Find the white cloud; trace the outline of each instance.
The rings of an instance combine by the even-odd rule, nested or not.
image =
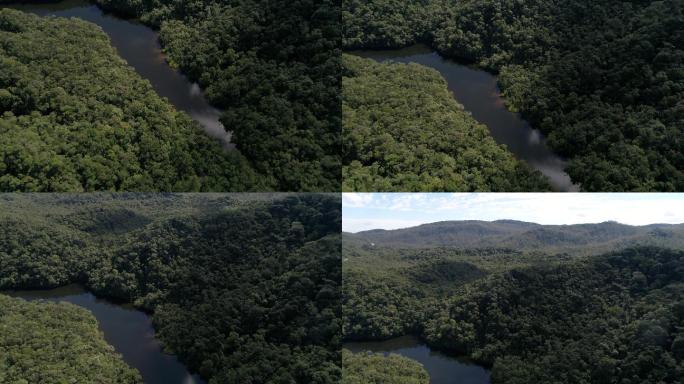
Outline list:
[[[373,198],[373,194],[369,193],[344,193],[342,200],[344,207],[366,207],[372,202]]]
[[[348,232],[357,232],[375,229],[396,229],[413,227],[425,223],[419,220],[407,220],[385,219],[347,219],[343,220],[343,231]]]

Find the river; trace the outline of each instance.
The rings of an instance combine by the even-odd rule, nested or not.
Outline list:
[[[226,131],[220,120],[221,111],[208,104],[199,86],[191,81],[181,73],[169,66],[163,53],[156,32],[134,20],[121,19],[112,14],[103,12],[99,7],[85,0],[65,0],[57,2],[30,2],[2,4],[0,8],[5,7],[33,13],[42,16],[76,17],[97,24],[108,36],[121,57],[142,77],[149,80],[156,92],[167,99],[179,110],[184,111],[200,124],[208,135],[218,140],[225,149],[233,149],[230,132]]]
[[[128,365],[137,369],[141,374],[146,384],[206,384],[199,376],[191,374],[187,369],[175,356],[164,353],[159,341],[154,338],[155,333],[150,316],[127,305],[116,304],[106,300],[98,298],[77,285],[71,285],[49,290],[7,291],[0,292],[9,296],[22,298],[29,301],[42,300],[54,302],[68,302],[87,309],[95,316],[106,341],[114,347]]]
[[[573,184],[569,176],[564,170],[566,163],[562,158],[554,154],[548,147],[543,136],[538,129],[534,129],[517,113],[510,112],[506,108],[495,76],[485,71],[476,69],[444,58],[424,45],[416,45],[407,48],[391,50],[361,50],[349,52],[351,54],[380,61],[391,61],[405,63],[413,62],[435,69],[444,77],[455,99],[478,121],[487,126],[496,142],[503,144],[519,159],[526,162],[546,176],[554,188],[560,191],[579,191],[579,186]]]
[[[405,336],[384,341],[360,342],[347,342],[343,347],[353,352],[361,352],[368,351],[387,354],[392,353],[398,354],[417,361],[421,363],[429,374],[431,384],[490,384],[489,372],[484,368],[467,361],[453,357],[434,351],[414,337],[410,336]]]

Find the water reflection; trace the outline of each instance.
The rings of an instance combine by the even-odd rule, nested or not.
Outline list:
[[[547,176],[554,187],[562,191],[577,191],[580,187],[573,184],[565,171],[566,162],[547,147],[541,132],[533,128],[518,114],[507,110],[495,77],[487,72],[466,66],[444,58],[424,45],[417,45],[401,49],[374,51],[354,51],[349,53],[379,61],[392,61],[406,63],[413,62],[433,68],[440,72],[447,82],[449,90],[453,93],[455,99],[469,111],[475,119],[488,127],[496,142],[506,145],[513,154]]]
[[[233,149],[231,142],[231,133],[226,131],[220,120],[221,112],[209,104],[197,84],[190,81],[182,74],[169,66],[163,53],[155,31],[133,20],[125,20],[104,12],[97,7],[84,0],[66,0],[58,2],[31,2],[4,4],[0,7],[7,7],[43,16],[52,15],[62,17],[76,17],[99,25],[108,36],[121,57],[127,61],[141,76],[149,81],[158,94],[168,99],[176,108],[189,114],[192,118],[200,123],[208,135],[220,141],[222,146],[227,149]]]
[[[206,384],[199,376],[191,374],[187,369],[175,356],[164,353],[159,341],[154,338],[155,334],[150,316],[127,305],[122,305],[98,298],[77,285],[71,285],[49,290],[6,291],[1,293],[14,297],[19,297],[29,301],[42,300],[53,302],[68,302],[85,308],[92,312],[98,321],[99,328],[103,332],[105,340],[121,354],[125,362],[140,372],[146,384]]]

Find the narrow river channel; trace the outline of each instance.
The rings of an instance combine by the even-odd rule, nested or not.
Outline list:
[[[437,70],[445,79],[456,100],[478,121],[488,127],[493,137],[498,143],[503,144],[519,159],[526,162],[547,176],[553,187],[560,191],[578,191],[579,187],[573,184],[569,176],[564,170],[566,162],[549,149],[541,133],[532,127],[516,113],[510,112],[506,108],[495,76],[487,72],[470,67],[442,57],[425,45],[416,45],[405,49],[387,50],[365,50],[353,51],[348,53],[382,62],[389,61],[404,63],[417,63]]]
[[[489,372],[484,368],[467,361],[446,355],[432,350],[418,339],[410,335],[379,342],[347,342],[343,347],[353,352],[370,352],[387,354],[392,353],[398,354],[417,361],[423,365],[430,377],[430,384],[490,384]]]
[[[208,103],[197,84],[192,82],[182,74],[168,65],[159,43],[157,32],[133,20],[126,20],[104,12],[97,6],[85,0],[64,0],[56,2],[29,2],[1,4],[0,8],[6,7],[45,16],[73,17],[97,24],[108,36],[121,57],[141,76],[149,81],[158,94],[166,98],[179,110],[184,111],[200,124],[208,135],[220,141],[222,146],[227,149],[233,149],[231,142],[231,134],[225,130],[220,120],[221,111],[213,107]]]
[[[146,384],[206,384],[199,376],[191,374],[187,369],[175,356],[164,353],[160,343],[155,337],[155,333],[150,316],[127,305],[120,305],[98,298],[78,285],[71,285],[49,290],[5,291],[1,293],[31,301],[42,300],[53,302],[68,302],[87,309],[95,316],[106,341],[121,355],[126,363],[140,372]]]

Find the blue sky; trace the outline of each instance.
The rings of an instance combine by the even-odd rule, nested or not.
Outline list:
[[[597,223],[610,220],[632,225],[641,225],[655,223],[684,223],[684,194],[678,193],[464,193],[343,193],[343,230],[349,232],[381,228],[386,229],[404,228],[432,222],[448,220],[481,220],[490,221],[502,219],[510,219],[547,224]]]

